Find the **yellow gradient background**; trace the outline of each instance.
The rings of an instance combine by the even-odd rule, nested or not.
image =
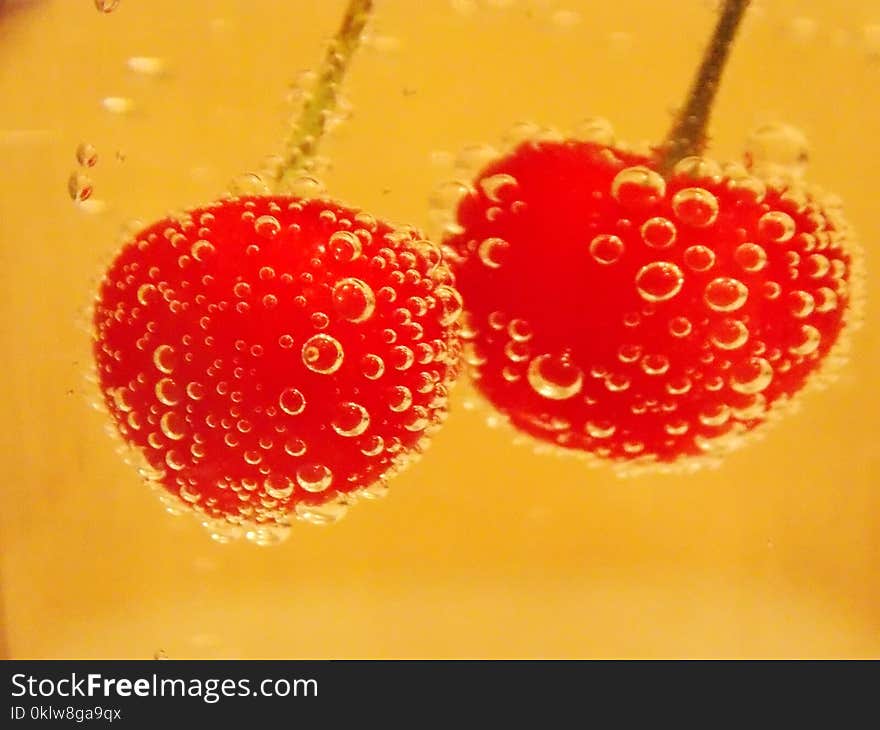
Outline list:
[[[169,516],[116,453],[87,399],[88,336],[76,324],[125,221],[212,199],[236,173],[255,168],[284,135],[284,92],[298,71],[315,65],[341,16],[344,0],[122,0],[116,13],[101,15],[90,0],[7,0],[0,15],[0,385],[2,496],[0,512],[1,652],[12,657],[213,657],[877,657],[880,653],[880,363],[873,254],[880,239],[880,9],[873,0],[765,0],[755,3],[732,57],[713,119],[713,154],[720,159],[738,158],[750,128],[776,119],[802,128],[812,143],[810,179],[841,195],[868,254],[869,286],[866,324],[854,337],[851,361],[832,388],[806,396],[797,412],[714,472],[629,479],[513,445],[510,432],[486,428],[484,411],[464,409],[468,385],[455,391],[452,416],[424,459],[394,483],[387,501],[357,506],[341,524],[324,529],[298,523],[290,540],[276,548],[214,544],[192,518]],[[712,2],[632,0],[378,0],[372,42],[357,56],[345,88],[355,114],[324,145],[335,166],[326,180],[333,195],[387,218],[428,225],[430,192],[450,171],[438,163],[470,143],[494,142],[518,119],[569,129],[579,118],[601,114],[627,140],[660,139],[686,87],[713,22]],[[96,145],[95,193],[108,207],[100,216],[77,211],[65,192],[78,142]],[[161,56],[169,66],[164,79],[135,74],[125,66],[131,56]],[[137,105],[130,115],[111,115],[99,103],[106,96],[130,97]]]

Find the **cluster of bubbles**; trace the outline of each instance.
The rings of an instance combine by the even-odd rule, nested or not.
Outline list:
[[[75,152],[75,157],[79,167],[68,176],[67,187],[70,198],[76,203],[83,203],[91,197],[93,192],[93,183],[88,171],[98,163],[98,156],[96,148],[91,143],[83,142],[78,145]]]
[[[621,166],[606,190],[595,193],[622,206],[628,216],[590,233],[583,241],[581,262],[571,264],[584,272],[585,293],[595,277],[611,278],[637,298],[614,324],[598,299],[591,306],[605,325],[593,335],[625,342],[606,362],[601,357],[602,341],[547,347],[543,321],[532,321],[517,304],[468,316],[463,334],[470,344],[465,356],[477,385],[497,394],[509,387],[524,406],[505,413],[515,421],[526,421],[548,441],[631,464],[654,462],[659,456],[627,426],[635,415],[663,420],[667,447],[689,440],[700,454],[724,453],[800,389],[808,375],[821,384],[815,372],[822,358],[836,368],[845,341],[836,342],[843,322],[859,317],[850,306],[858,280],[857,251],[834,200],[798,184],[807,161],[807,144],[802,132],[786,125],[764,125],[749,136],[745,166],[692,157],[679,162],[668,181],[646,164]],[[519,191],[520,182],[496,163],[490,172],[461,162],[474,157],[472,149],[458,160],[463,176],[476,168],[475,183],[447,183],[432,202],[437,212],[447,206],[440,220],[453,262],[479,262],[485,277],[502,276],[509,264],[522,274],[530,267],[513,251],[517,228],[508,223],[527,210],[531,194]],[[591,119],[580,126],[578,137],[604,145],[614,145],[613,130],[605,120]],[[467,195],[485,221],[477,226],[483,238],[470,239],[474,228],[457,214],[459,203]],[[749,209],[750,223],[733,237],[729,219]],[[502,278],[502,289],[513,291],[526,284]],[[543,130],[536,142],[559,139]],[[628,411],[619,421],[609,415],[623,407]],[[497,150],[487,155],[497,163]],[[591,411],[604,416],[581,417]]]
[[[435,163],[441,169],[451,168],[451,174],[434,188],[429,199],[429,215],[432,235],[438,240],[460,233],[462,229],[456,216],[459,203],[468,196],[476,192],[472,182],[487,165],[509,154],[522,144],[528,142],[558,142],[567,138],[560,131],[529,121],[517,121],[507,129],[498,145],[486,144],[467,145],[455,155],[436,152],[432,157]],[[508,212],[515,214],[525,210],[525,203],[515,197],[516,181],[511,175],[500,174],[481,179],[479,184],[482,190],[497,203],[486,210],[487,219],[497,218],[505,211],[505,204],[509,204]],[[572,138],[602,144],[615,144],[614,131],[609,121],[601,117],[587,117],[574,125]]]
[[[389,478],[411,464],[428,445],[429,438],[446,417],[448,390],[458,372],[459,346],[456,326],[463,306],[438,249],[409,229],[393,229],[370,216],[321,202],[234,198],[147,228],[128,243],[105,278],[95,315],[98,375],[120,434],[142,454],[141,476],[177,498],[164,499],[173,511],[184,505],[200,514],[218,541],[242,536],[264,545],[285,537],[292,518],[322,525],[340,519],[355,500],[384,496]],[[235,260],[244,257],[232,279],[224,278],[224,258]]]

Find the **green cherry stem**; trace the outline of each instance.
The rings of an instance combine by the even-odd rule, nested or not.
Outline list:
[[[713,103],[731,47],[750,0],[724,0],[716,27],[690,89],[686,100],[664,142],[660,145],[658,169],[664,176],[668,175],[679,161],[688,156],[701,154],[706,144],[706,132]]]
[[[283,160],[274,173],[273,182],[276,189],[283,186],[291,177],[301,173],[308,162],[315,154],[325,130],[327,118],[337,105],[340,85],[355,52],[360,45],[364,29],[373,10],[373,0],[349,0],[340,28],[330,43],[322,63],[316,83],[285,143]]]

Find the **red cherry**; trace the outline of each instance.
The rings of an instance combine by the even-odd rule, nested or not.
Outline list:
[[[469,318],[476,386],[516,427],[541,440],[614,459],[670,462],[682,457],[721,451],[767,419],[813,377],[840,340],[850,298],[852,255],[847,227],[835,206],[822,197],[778,182],[765,184],[736,165],[722,170],[708,161],[686,158],[666,180],[656,171],[651,158],[600,144],[568,140],[527,142],[485,168],[458,207],[459,229],[446,240]]]
[[[447,389],[458,372],[460,299],[437,249],[412,228],[396,228],[367,214],[328,201],[278,197],[250,197],[220,201],[152,224],[124,245],[103,278],[94,314],[94,352],[103,397],[123,439],[144,457],[143,475],[200,513],[219,538],[244,532],[258,542],[268,542],[282,533],[292,514],[307,521],[324,522],[337,518],[355,497],[381,494],[384,479],[413,461],[446,415]]]

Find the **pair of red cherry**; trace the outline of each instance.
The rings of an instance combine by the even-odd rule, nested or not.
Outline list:
[[[462,340],[469,344],[468,360],[477,389],[519,429],[541,440],[620,462],[677,463],[722,450],[765,421],[815,374],[839,339],[849,302],[850,258],[845,224],[834,206],[788,182],[764,182],[737,165],[726,168],[689,156],[661,175],[662,156],[643,156],[604,143],[570,140],[525,142],[483,169],[457,208],[457,225],[439,248],[411,228],[398,228],[335,202],[282,196],[247,196],[225,199],[148,226],[125,245],[104,276],[96,303],[94,352],[105,401],[123,438],[143,457],[142,475],[199,512],[220,537],[244,533],[258,542],[271,542],[294,516],[313,522],[335,521],[355,498],[381,495],[386,478],[412,462],[447,415],[448,390],[458,375]]]

